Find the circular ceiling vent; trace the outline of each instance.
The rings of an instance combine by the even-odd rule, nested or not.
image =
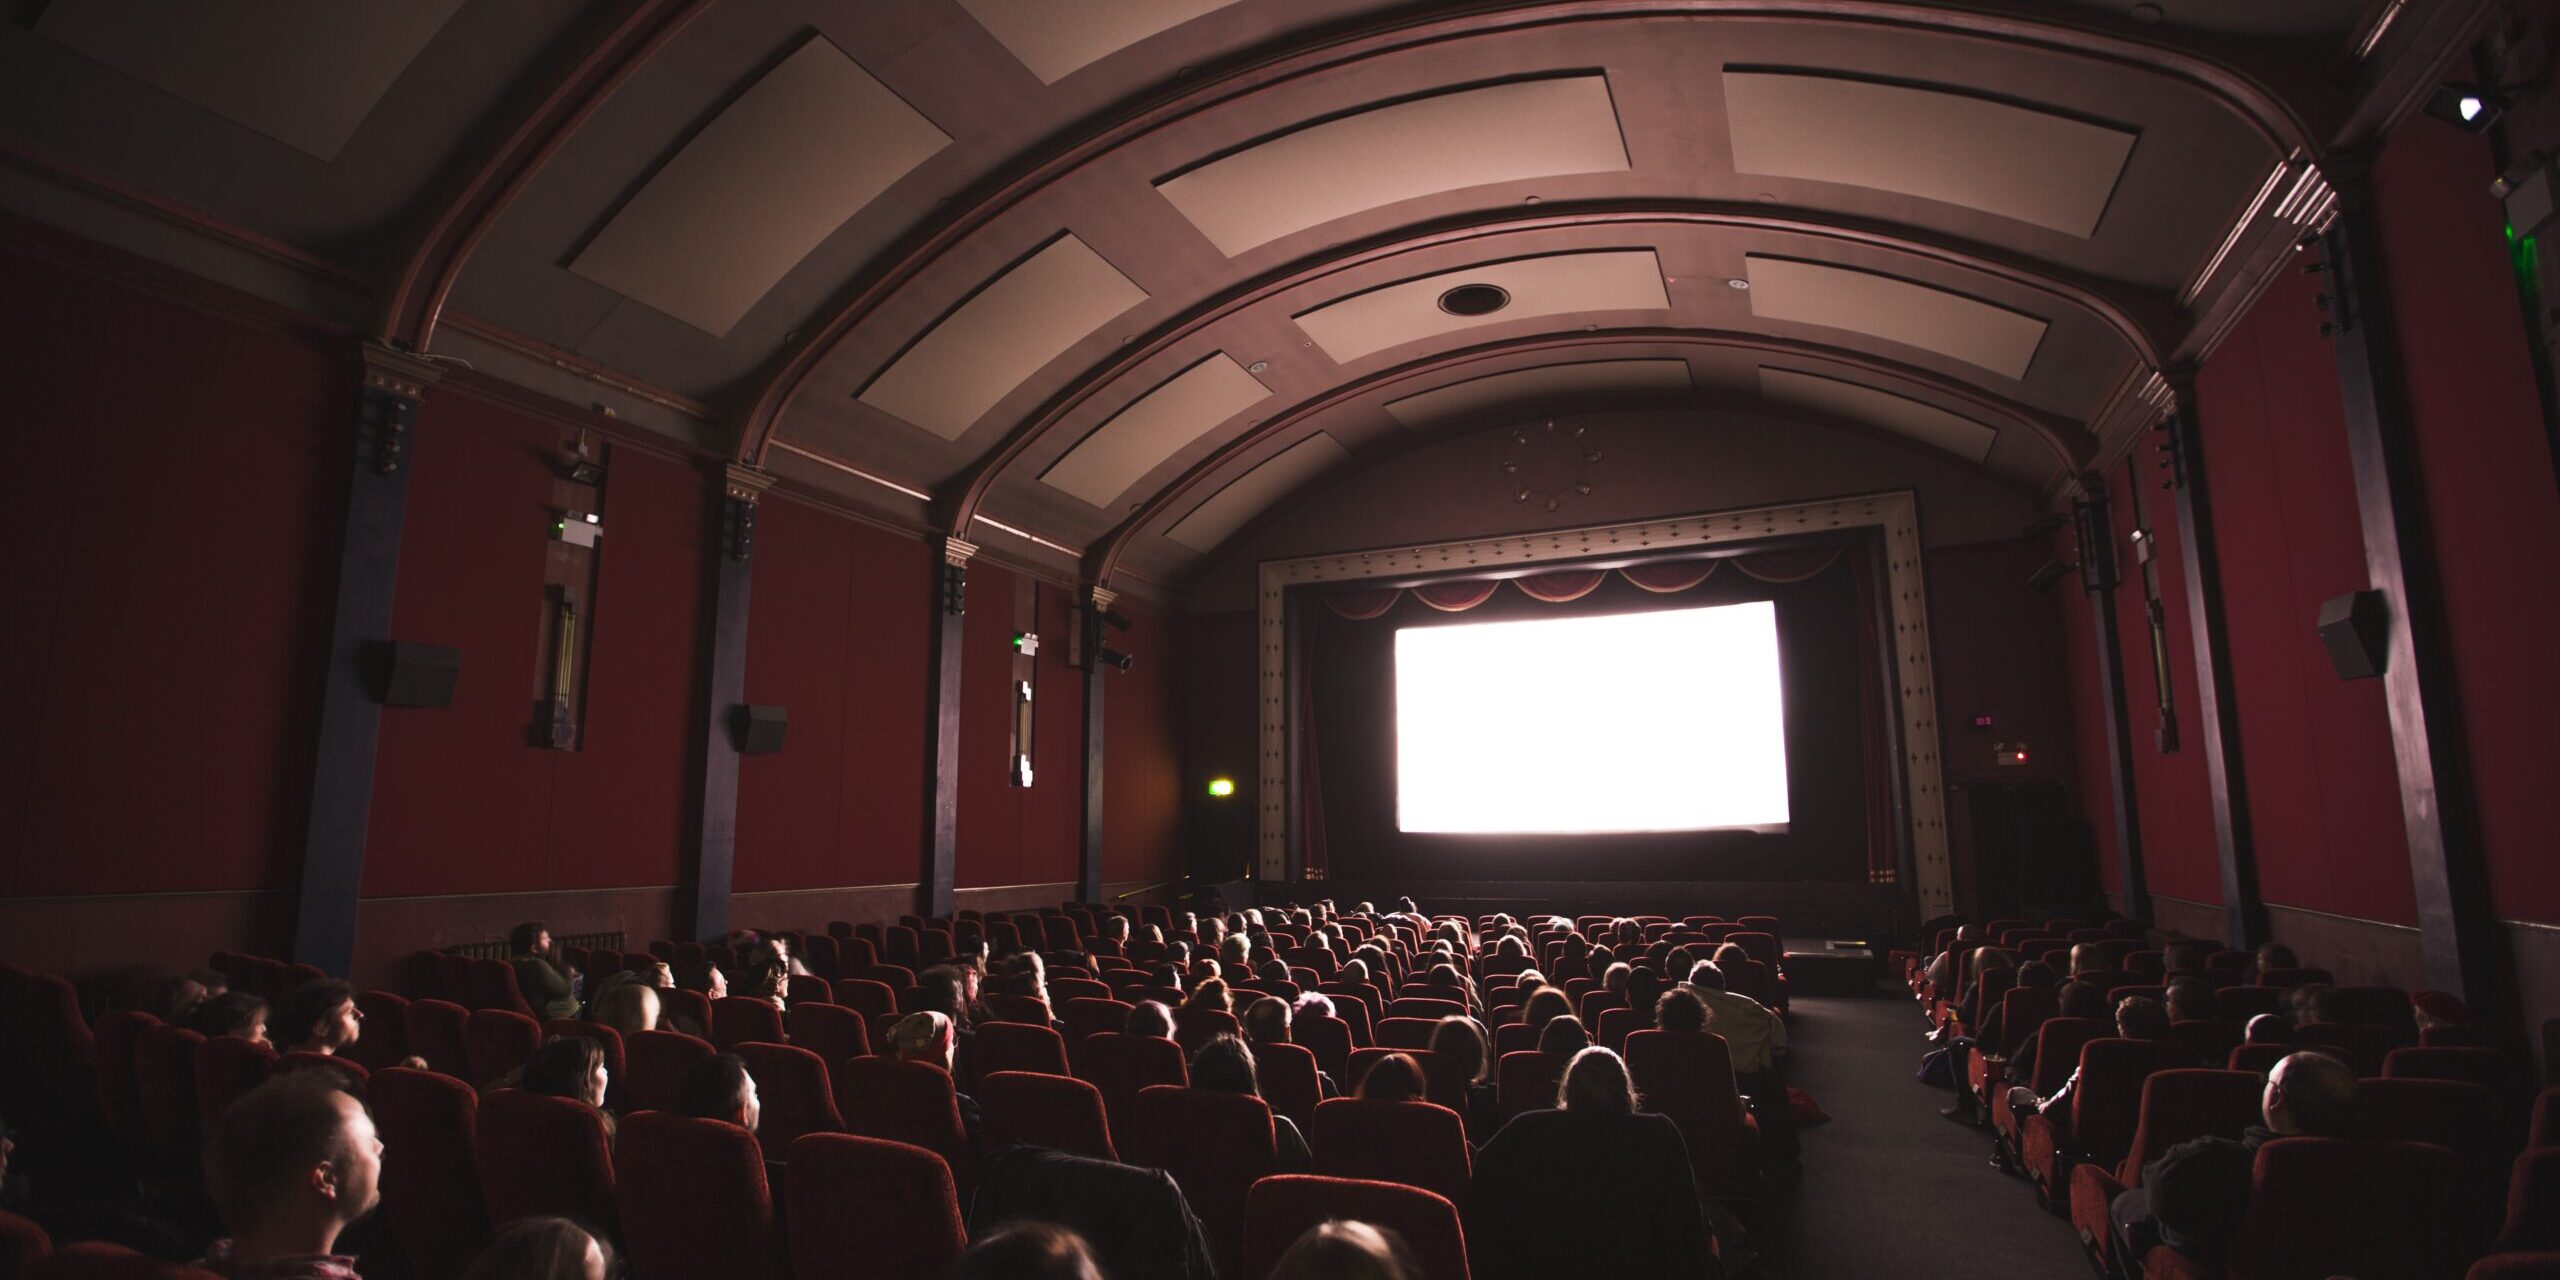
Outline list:
[[[1490,314],[1506,307],[1511,302],[1511,295],[1504,289],[1494,285],[1477,283],[1458,286],[1443,293],[1438,300],[1439,308],[1449,314],[1472,317]]]

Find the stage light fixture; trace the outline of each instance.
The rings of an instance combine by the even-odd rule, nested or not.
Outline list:
[[[2074,571],[2078,566],[2056,559],[2048,561],[2031,575],[2026,584],[2031,592],[2040,595],[2045,593],[2057,582]]]
[[[1105,647],[1097,650],[1095,659],[1102,664],[1126,675],[1131,669],[1134,662],[1132,656]]]
[[[1223,799],[1232,797],[1236,788],[1232,779],[1225,777],[1211,779],[1207,786],[1208,793],[1212,798]]]
[[[2495,124],[2506,107],[2495,90],[2467,82],[2449,82],[2438,87],[2430,96],[2424,109],[2427,114],[2454,126],[2476,133],[2485,132]]]
[[[1096,610],[1096,616],[1100,622],[1114,630],[1127,631],[1131,625],[1131,619],[1107,608]]]

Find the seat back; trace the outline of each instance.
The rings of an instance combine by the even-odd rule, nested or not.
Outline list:
[[[1221,1034],[1242,1037],[1241,1025],[1233,1014],[1217,1009],[1184,1007],[1175,1010],[1175,1042],[1180,1045],[1186,1057],[1193,1054],[1212,1039]]]
[[[2055,1017],[2047,1020],[2038,1030],[2034,1080],[2029,1085],[2039,1097],[2048,1097],[2058,1090],[2078,1064],[2081,1047],[2091,1040],[2112,1035],[2114,1028],[2112,1022],[2100,1019]]]
[[[2504,1173],[2511,1146],[2501,1128],[2495,1098],[2488,1089],[2465,1081],[2399,1078],[2361,1080],[2359,1090],[2364,1107],[2366,1135],[2374,1138],[2436,1144],[2455,1152],[2476,1188]]]
[[[1000,1071],[1029,1072],[1063,1076],[1071,1074],[1065,1040],[1052,1028],[1023,1023],[991,1022],[980,1025],[973,1035],[975,1068],[981,1075]]]
[[[950,1166],[954,1183],[966,1192],[974,1183],[975,1159],[957,1103],[957,1089],[950,1074],[931,1064],[874,1057],[848,1060],[837,1077],[838,1107],[847,1132],[915,1145],[937,1153]]]
[[[27,1280],[223,1280],[217,1273],[190,1265],[163,1261],[116,1244],[97,1242],[75,1243],[32,1259],[26,1272]]]
[[[160,1023],[137,1031],[134,1044],[134,1075],[138,1116],[151,1149],[164,1158],[186,1157],[195,1151],[200,1123],[195,1083],[197,1058],[205,1039],[200,1033],[174,1025]]]
[[[1629,1075],[1644,1100],[1645,1109],[1669,1116],[1687,1133],[1703,1133],[1742,1124],[1749,1115],[1736,1086],[1728,1046],[1722,1037],[1708,1032],[1637,1031],[1628,1038],[1624,1057]]]
[[[1435,1021],[1444,1017],[1469,1015],[1469,1010],[1461,1000],[1418,995],[1397,998],[1388,1002],[1385,1011],[1388,1018],[1417,1018]]]
[[[1997,1055],[2006,1058],[2014,1057],[2048,1020],[2058,1015],[2058,997],[2051,988],[2012,988],[2002,995],[2001,1012],[2001,1038],[1996,1047]]]
[[[862,977],[847,977],[834,983],[836,1002],[861,1014],[870,1024],[880,1024],[885,1020],[894,1020],[898,1013],[897,990],[884,982]]]
[[[1393,1182],[1429,1190],[1455,1201],[1463,1200],[1473,1168],[1461,1114],[1430,1102],[1389,1102],[1340,1097],[1320,1104],[1307,1136],[1314,1153],[1315,1172],[1331,1176]]]
[[[1568,1055],[1542,1053],[1532,1049],[1503,1053],[1497,1061],[1496,1086],[1498,1107],[1505,1121],[1525,1111],[1555,1107],[1562,1076],[1571,1059]]]
[[[1375,1047],[1410,1051],[1428,1049],[1432,1036],[1438,1025],[1436,1019],[1390,1016],[1379,1020],[1374,1025]]]
[[[468,1085],[446,1074],[393,1067],[376,1072],[368,1083],[366,1098],[385,1148],[398,1154],[384,1163],[380,1184],[383,1214],[404,1261],[420,1280],[453,1280],[465,1271],[486,1242],[490,1231],[476,1157],[477,1097]]]
[[[101,1016],[94,1030],[94,1045],[100,1101],[109,1125],[125,1142],[147,1146],[148,1134],[142,1118],[135,1074],[135,1043],[143,1029],[160,1025],[159,1019],[148,1013],[128,1010],[110,1010]]]
[[[2263,1078],[2246,1072],[2206,1069],[2172,1069],[2155,1071],[2142,1081],[2137,1121],[2114,1176],[2126,1188],[2138,1186],[2143,1166],[2177,1144],[2208,1135],[2236,1139],[2250,1126],[2259,1123],[2262,1115]]]
[[[786,1013],[786,1025],[791,1042],[815,1053],[830,1067],[854,1057],[869,1056],[868,1023],[864,1015],[843,1005],[823,1002],[795,1004]]]
[[[2402,1047],[2386,1053],[2381,1074],[2386,1078],[2457,1080],[2477,1084],[2489,1090],[2493,1097],[2506,1097],[2514,1091],[2518,1068],[2506,1055],[2494,1049],[2475,1047]]]
[[[470,1012],[465,1029],[465,1055],[470,1081],[482,1089],[522,1067],[541,1044],[541,1025],[528,1015],[500,1009],[482,1008]]]
[[[804,1134],[841,1132],[845,1127],[833,1094],[830,1066],[814,1052],[798,1046],[749,1042],[733,1049],[745,1062],[756,1087],[762,1112],[756,1136],[782,1152]]]
[[[1292,1022],[1291,1039],[1314,1054],[1321,1069],[1333,1076],[1338,1084],[1343,1084],[1354,1043],[1350,1026],[1341,1019],[1318,1014],[1295,1017]]]
[[[2408,1038],[2387,1025],[2367,1022],[2308,1022],[2294,1028],[2294,1043],[2301,1047],[2326,1046],[2343,1050],[2360,1077],[2379,1076],[2382,1072],[2384,1060],[2391,1050],[2407,1042]]]
[[[718,1053],[710,1043],[684,1033],[652,1030],[633,1033],[624,1040],[627,1066],[626,1095],[633,1110],[675,1110],[683,1076],[693,1065]]]
[[[205,1038],[196,1053],[196,1111],[208,1123],[236,1099],[261,1084],[272,1071],[278,1056],[267,1044],[227,1036]]]
[[[829,979],[811,974],[789,974],[786,983],[786,1005],[796,1005],[803,1002],[831,1002],[834,997]]]
[[[425,1059],[431,1068],[463,1080],[470,1076],[470,1068],[465,1043],[469,1011],[459,1003],[440,999],[416,999],[403,1012],[403,1025],[410,1052]]]
[[[1275,1175],[1256,1182],[1246,1198],[1244,1276],[1249,1280],[1263,1280],[1301,1234],[1330,1220],[1360,1221],[1391,1230],[1406,1241],[1423,1280],[1468,1280],[1470,1273],[1461,1221],[1455,1206],[1442,1195],[1396,1183],[1314,1175]]]
[[[533,1011],[521,993],[521,986],[513,966],[504,960],[477,958],[468,962],[468,1006],[474,1010],[499,1010],[531,1017]]]
[[[681,1280],[714,1275],[737,1280],[774,1280],[782,1274],[765,1163],[756,1135],[732,1123],[662,1112],[633,1114],[622,1125],[615,1144],[613,1185],[623,1240],[634,1280]]]
[[[2560,1084],[2543,1089],[2536,1097],[2531,1110],[2526,1139],[2526,1147],[2560,1146]]]
[[[1318,1062],[1310,1050],[1293,1042],[1254,1045],[1260,1093],[1276,1112],[1303,1127],[1310,1123],[1322,1096]]]
[[[2459,1280],[2471,1251],[2454,1232],[2414,1229],[2413,1225],[2455,1222],[2464,1218],[2458,1164],[2452,1152],[2429,1144],[2358,1139],[2288,1138],[2267,1142],[2256,1155],[2251,1196],[2228,1272],[2236,1280],[2319,1280],[2336,1275],[2391,1276],[2398,1280]]]
[[[1018,1142],[1105,1160],[1119,1159],[1109,1132],[1107,1113],[1101,1092],[1086,1081],[1062,1075],[1007,1070],[983,1073],[974,1097],[981,1107],[987,1148]]]
[[[2103,1037],[2083,1045],[2079,1066],[2079,1082],[2072,1099],[2070,1146],[2078,1157],[2101,1168],[2115,1168],[2124,1157],[2140,1120],[2146,1080],[2154,1071],[2186,1066],[2195,1061],[2185,1045],[2177,1042]]]
[[[729,996],[711,1000],[711,1041],[724,1052],[750,1042],[776,1044],[788,1043],[781,1011],[769,1001],[750,997]]]
[[[411,1054],[406,1034],[409,999],[388,991],[369,990],[358,992],[355,998],[356,1006],[362,1018],[362,1035],[347,1055],[371,1070],[398,1065]]]
[[[0,1211],[0,1280],[23,1280],[34,1261],[52,1250],[52,1241],[48,1233],[35,1221],[10,1213]]]
[[[601,1112],[583,1102],[502,1088],[480,1098],[476,1128],[476,1157],[484,1203],[491,1223],[502,1224],[527,1215],[557,1215],[617,1233],[614,1154]]]
[[[1244,1204],[1253,1183],[1278,1171],[1270,1108],[1255,1096],[1161,1084],[1140,1091],[1131,1142],[1122,1147],[1131,1162],[1162,1169],[1174,1179],[1208,1235],[1222,1275],[1231,1273],[1242,1264]]]
[[[957,1191],[947,1164],[933,1151],[908,1144],[847,1134],[817,1134],[801,1138],[788,1149],[787,1220],[791,1261],[796,1280],[886,1280],[947,1275],[968,1242]]]
[[[1122,1031],[1134,1006],[1127,1002],[1112,998],[1077,997],[1064,1000],[1059,1010],[1062,1030],[1071,1060],[1075,1055],[1081,1042],[1092,1035]]]
[[[2187,1047],[2197,1062],[2219,1066],[2227,1061],[2230,1051],[2243,1043],[2245,1032],[2243,1024],[2212,1019],[2175,1021],[2171,1028],[2171,1038]]]
[[[1134,1116],[1139,1093],[1149,1086],[1188,1084],[1186,1056],[1172,1040],[1106,1032],[1087,1039],[1077,1074],[1100,1090],[1105,1104],[1115,1145],[1126,1151],[1134,1138]]]

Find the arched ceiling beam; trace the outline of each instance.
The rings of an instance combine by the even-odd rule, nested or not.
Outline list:
[[[1329,33],[1294,47],[1248,54],[1125,109],[991,177],[884,255],[798,348],[785,354],[741,410],[735,454],[748,463],[761,460],[781,420],[813,375],[867,318],[938,259],[1000,216],[1120,147],[1237,99],[1285,83],[1403,52],[1499,33],[1590,23],[1709,17],[1773,19],[1863,27],[1885,27],[2023,48],[2143,71],[2181,83],[2221,105],[2277,156],[2318,148],[2298,114],[2279,96],[2246,72],[2195,52],[2027,16],[1877,0],[1525,0],[1399,17],[1380,24]]]
[[[1959,401],[1987,415],[1995,424],[2020,427],[2048,446],[2065,475],[2078,475],[2086,466],[2090,450],[2073,423],[1930,371],[1845,349],[1755,334],[1666,328],[1631,328],[1536,335],[1436,353],[1343,383],[1279,411],[1221,447],[1153,495],[1087,552],[1086,569],[1095,582],[1107,586],[1131,543],[1147,525],[1175,509],[1181,500],[1218,476],[1233,460],[1326,412],[1377,391],[1455,370],[1531,352],[1565,352],[1580,356],[1632,346],[1688,346],[1749,351],[1823,363],[1909,384]]]
[[[947,529],[962,537],[996,478],[1035,442],[1081,405],[1142,363],[1200,331],[1276,296],[1333,275],[1421,249],[1506,237],[1526,232],[1604,227],[1714,226],[1798,235],[1887,250],[1980,274],[2030,290],[2091,316],[2117,334],[2146,368],[2158,365],[2159,341],[2137,313],[2157,322],[2168,314],[2166,297],[2131,297],[2124,289],[1991,249],[1918,236],[1904,229],[1801,212],[1771,213],[1767,206],[1688,201],[1540,205],[1476,212],[1420,228],[1400,230],[1295,263],[1216,294],[1087,370],[1034,411],[991,452],[945,489],[944,519]],[[2055,441],[2066,454],[2074,447]]]
[[[379,336],[397,347],[424,352],[432,341],[448,296],[480,241],[564,143],[659,49],[715,0],[631,0],[624,15],[567,72],[462,182],[414,246],[384,302]]]

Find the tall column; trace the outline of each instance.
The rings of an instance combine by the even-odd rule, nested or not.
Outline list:
[[[2383,678],[2428,984],[2482,1004],[2504,1000],[2497,974],[2503,933],[2491,910],[2445,610],[2429,541],[2431,529],[2395,314],[2385,281],[2382,239],[2369,173],[2360,160],[2348,159],[2330,175],[2339,194],[2339,216],[2324,237],[2333,311],[2331,324],[2370,587],[2384,597],[2388,617]]]
[[[329,648],[324,670],[292,946],[294,958],[340,976],[350,972],[381,715],[377,682],[382,647],[389,642],[408,479],[421,396],[441,377],[437,364],[386,345],[370,342],[361,349],[363,365],[354,420],[354,438]]]
[[[743,704],[757,506],[773,477],[752,468],[731,463],[721,473],[712,529],[711,604],[706,657],[703,766],[699,827],[690,893],[690,936],[699,941],[715,940],[729,932],[741,750],[734,717]]]
[[[1082,620],[1083,694],[1082,760],[1083,764],[1082,822],[1078,870],[1078,898],[1085,902],[1100,902],[1102,894],[1103,833],[1105,814],[1105,666],[1099,655],[1105,631],[1099,616],[1116,601],[1116,593],[1097,586],[1090,588]]]
[[[2204,751],[2226,914],[2226,943],[2235,948],[2252,949],[2266,939],[2267,929],[2258,883],[2229,646],[2229,630],[2219,575],[2218,551],[2192,368],[2166,370],[2175,404],[2164,426],[2169,435],[2170,474],[2184,559],[2184,580],[2201,718],[2197,735]]]
[[[2075,505],[2074,518],[2084,589],[2091,606],[2101,681],[2102,705],[2125,916],[2148,921],[2152,913],[2142,853],[2136,782],[2132,764],[2132,744],[2115,593],[2122,580],[2104,476],[2091,475],[2082,482],[2090,496]]]
[[[934,699],[930,732],[933,746],[926,832],[925,913],[939,918],[953,912],[956,868],[956,821],[960,766],[961,686],[964,653],[966,564],[978,547],[955,537],[945,537],[941,543],[942,561],[936,574],[932,615],[935,642],[932,661]]]

